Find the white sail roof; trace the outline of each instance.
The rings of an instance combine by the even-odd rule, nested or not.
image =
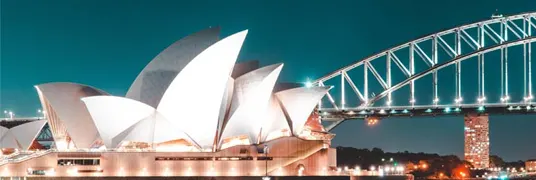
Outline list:
[[[266,113],[273,88],[283,66],[283,64],[275,64],[269,66],[263,67],[245,74],[239,77],[235,81],[234,92],[229,113],[229,119],[223,130],[222,138],[219,140],[221,144],[222,139],[243,135],[248,135],[250,142],[257,142],[261,127],[263,123],[263,119],[258,116]]]
[[[214,27],[190,35],[177,41],[168,47],[154,58],[141,72],[137,77],[131,86],[126,95],[127,98],[137,100],[156,108],[160,101],[164,93],[170,84],[177,75],[182,70],[201,52],[219,40],[220,27]]]
[[[115,137],[113,141],[119,143],[123,141],[144,142],[152,144],[155,144],[174,140],[183,139],[191,143],[192,141],[187,134],[186,134],[178,127],[174,124],[170,122],[157,112],[156,112],[143,119],[127,129]]]
[[[38,91],[42,101],[47,101],[47,103],[42,102],[43,108],[49,115],[52,114],[57,115],[53,118],[47,118],[50,124],[52,124],[51,128],[55,128],[58,123],[65,127],[65,129],[77,148],[90,148],[93,143],[98,137],[98,132],[92,119],[84,104],[80,100],[80,98],[101,95],[108,95],[104,91],[85,85],[73,83],[58,82],[56,83],[48,83],[35,86]],[[51,108],[48,107],[44,104],[49,104]]]
[[[38,91],[40,96],[44,96],[40,99],[48,102],[42,102],[44,110],[49,114],[56,114],[55,118],[47,118],[50,124],[55,125],[59,123],[64,127],[77,148],[90,148],[93,143],[98,137],[98,133],[94,123],[85,106],[80,100],[80,98],[101,95],[109,95],[105,92],[93,87],[81,84],[62,82],[58,82],[56,83],[48,83],[35,86]],[[45,104],[51,105],[51,108],[47,107]],[[53,128],[57,126],[52,126]]]
[[[115,148],[121,141],[111,141],[118,135],[141,120],[146,118],[155,113],[155,109],[148,105],[138,101],[126,98],[114,96],[94,96],[90,97],[82,98],[82,101],[86,104],[87,108],[93,119],[105,146],[109,148]]]
[[[10,133],[12,133],[18,142],[20,146],[20,149],[27,150],[29,149],[32,143],[37,137],[40,132],[47,121],[45,120],[36,120],[38,121],[34,121],[22,124],[14,127],[10,129]]]
[[[270,99],[268,109],[264,116],[258,116],[264,118],[263,124],[261,132],[261,142],[267,141],[269,139],[267,139],[270,134],[271,133],[275,132],[279,132],[283,130],[288,130],[290,133],[290,126],[289,122],[285,116],[281,106],[280,105],[275,95],[272,95]],[[287,134],[291,136],[291,133]]]
[[[45,120],[38,120],[19,125],[12,128],[8,129],[4,127],[0,127],[0,148],[13,148],[23,150],[28,150],[32,144],[32,143],[37,137],[40,132],[47,121]]]
[[[162,115],[172,122],[183,128],[188,135],[198,144],[204,149],[208,148],[212,148],[215,140],[219,114],[227,83],[233,67],[239,53],[248,31],[246,30],[230,36],[217,42],[202,52],[183,68],[166,90],[157,108]]]
[[[276,93],[275,94],[280,101],[283,107],[287,113],[289,117],[292,122],[292,129],[294,134],[296,135],[301,132],[309,116],[320,99],[326,94],[329,89],[328,87],[300,87],[281,91]]]
[[[12,132],[11,131],[8,131],[1,137],[0,142],[0,148],[10,148],[21,149],[21,147],[16,139],[16,138]]]
[[[4,136],[4,134],[5,134],[10,130],[8,128],[1,126],[0,127],[0,138]]]
[[[227,86],[224,93],[225,94],[223,99],[222,102],[219,114],[217,130],[217,139],[220,139],[222,132],[223,128],[227,122],[228,118],[227,118],[232,99],[234,88],[234,79],[230,77],[227,83]]]
[[[15,137],[9,130],[9,129],[2,126],[0,126],[0,148],[20,148],[20,147]]]

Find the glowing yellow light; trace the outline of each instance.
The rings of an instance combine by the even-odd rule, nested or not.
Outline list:
[[[421,165],[422,169],[427,169],[428,165],[427,164],[423,164]]]

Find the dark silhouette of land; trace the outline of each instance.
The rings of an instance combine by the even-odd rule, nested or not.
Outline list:
[[[381,148],[363,149],[359,149],[351,147],[338,147],[337,149],[337,163],[338,167],[346,167],[353,168],[357,166],[363,169],[368,169],[373,166],[377,167],[380,166],[403,166],[408,171],[416,177],[428,177],[437,178],[441,176],[447,178],[445,177],[461,178],[461,173],[468,177],[477,175],[482,176],[487,170],[474,170],[472,164],[454,155],[444,155],[425,153],[422,152],[414,153],[406,151],[402,152],[384,152]],[[490,158],[490,167],[512,167],[519,168],[524,167],[524,161],[506,162],[498,156],[492,155]]]

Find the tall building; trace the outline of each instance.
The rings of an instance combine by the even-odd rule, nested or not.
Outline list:
[[[465,160],[471,163],[474,167],[478,169],[482,169],[489,168],[489,119],[487,114],[482,114],[478,115],[474,114],[467,114],[464,118],[464,122],[465,126],[464,130],[465,138],[465,149],[464,147],[465,157],[464,155]]]

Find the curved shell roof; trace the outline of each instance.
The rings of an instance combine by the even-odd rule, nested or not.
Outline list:
[[[266,115],[260,117],[263,117],[263,125],[261,131],[261,141],[269,141],[268,137],[271,133],[276,132],[280,132],[284,130],[288,130],[290,133],[290,124],[287,119],[279,102],[279,101],[275,95],[272,95],[269,101],[269,106],[267,110]]]
[[[327,92],[331,88],[327,87],[301,87],[280,91],[274,94],[279,100],[292,123],[291,127],[294,135],[299,134],[303,128],[309,116],[316,105],[320,100]]]
[[[258,136],[263,123],[262,119],[258,116],[266,113],[273,88],[283,66],[283,64],[275,64],[269,66],[263,67],[245,74],[239,77],[235,80],[234,91],[229,112],[229,118],[223,130],[221,141],[226,138],[247,134],[248,135],[250,142],[259,142]]]
[[[63,131],[58,129],[60,126],[65,128],[65,130],[74,143],[77,148],[90,148],[91,146],[98,137],[98,132],[92,119],[84,104],[80,99],[81,98],[100,95],[108,95],[106,92],[90,86],[80,84],[63,82],[58,82],[56,83],[48,83],[35,86],[42,101],[43,108],[47,113],[47,118],[54,132]]]
[[[43,127],[47,121],[45,120],[38,120],[19,125],[9,129],[2,127],[0,130],[0,134],[2,134],[0,141],[0,148],[13,148],[25,150],[28,150],[33,142],[41,131]]]
[[[112,96],[95,96],[91,97],[81,98],[86,105],[93,119],[105,146],[109,148],[116,147],[122,141],[113,141],[114,138],[122,132],[135,124],[139,121],[144,119],[155,113],[155,109],[148,105],[138,101],[122,97]]]
[[[191,136],[202,148],[212,148],[215,140],[219,114],[227,83],[230,75],[248,31],[244,30],[221,40],[206,49],[193,59],[177,76],[172,82],[164,94],[157,108],[162,115],[172,122],[183,128],[187,134]],[[198,130],[203,127],[203,131]]]
[[[201,52],[218,41],[219,37],[220,29],[219,27],[214,27],[190,35],[177,41],[168,47],[155,57],[141,72],[134,81],[127,93],[125,97],[142,102],[156,108],[165,92],[175,77]]]

